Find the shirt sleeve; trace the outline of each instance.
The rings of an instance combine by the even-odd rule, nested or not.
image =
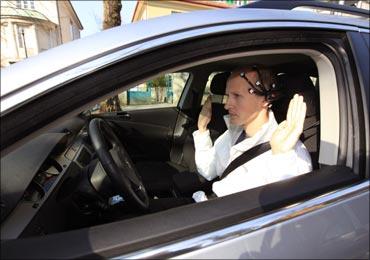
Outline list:
[[[209,181],[213,179],[218,176],[216,170],[216,154],[215,149],[212,143],[209,130],[205,131],[206,132],[201,132],[198,130],[193,133],[194,142],[195,150],[195,161],[197,168],[198,172],[205,178]]]
[[[310,156],[308,152],[303,143],[298,142],[295,149],[283,154],[271,155],[270,159],[267,161],[267,165],[270,175],[270,182],[278,181],[303,174],[312,171],[312,165]]]

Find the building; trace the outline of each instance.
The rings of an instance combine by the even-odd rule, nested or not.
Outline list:
[[[353,6],[359,8],[369,10],[370,8],[370,4],[369,0],[340,0],[339,3],[345,5]]]
[[[80,38],[80,32],[83,28],[81,23],[70,1],[35,1],[31,0],[13,1],[5,1],[1,0],[1,67],[7,66],[25,58],[36,55],[41,52],[67,42]]]
[[[189,12],[197,10],[205,10],[212,9],[229,8],[235,6],[232,1],[215,1],[193,0],[178,0],[168,1],[164,0],[154,1],[138,0],[133,15],[132,22],[143,20],[145,20],[156,17],[161,16],[177,13]]]
[[[201,0],[158,0],[154,1],[148,0],[138,0],[132,18],[132,22],[149,19],[160,16],[168,15],[176,13],[188,12],[198,10],[216,9],[225,8],[233,8],[248,4],[257,1],[255,0],[215,0],[211,1]],[[336,2],[339,4],[353,6],[360,8],[369,10],[369,0],[337,0]],[[323,2],[327,1],[331,2],[331,0],[322,0]],[[323,12],[320,10],[314,10],[318,12]]]

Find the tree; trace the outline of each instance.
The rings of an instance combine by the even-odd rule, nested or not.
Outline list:
[[[163,95],[164,90],[166,87],[166,79],[164,75],[162,75],[158,77],[151,80],[151,84],[152,86],[155,90],[156,95],[156,99],[157,103],[162,102],[163,102]]]
[[[111,28],[116,26],[120,26],[121,24],[121,18],[120,14],[122,7],[121,1],[119,0],[106,0],[104,1],[103,2],[103,14],[104,18],[103,23],[103,30]]]
[[[121,24],[121,18],[120,14],[122,7],[121,0],[106,0],[104,1],[103,2],[103,30],[111,28],[116,26],[120,26]],[[107,112],[114,111],[121,111],[120,102],[120,101],[117,95],[112,98],[109,98],[106,102],[105,107],[107,108]]]

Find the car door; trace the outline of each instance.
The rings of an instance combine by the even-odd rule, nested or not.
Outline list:
[[[120,93],[116,96],[106,100],[97,105],[92,113],[93,117],[101,117],[112,123],[134,162],[141,161],[169,161],[174,138],[173,136],[180,111],[178,105],[182,93],[190,77],[190,73],[184,72],[182,73],[169,73],[161,75],[142,83],[131,89]],[[109,103],[119,102],[119,106],[114,106]]]
[[[370,136],[367,128],[361,128],[368,113],[368,104],[359,85],[363,80],[352,72],[358,70],[347,37],[348,26],[343,27],[326,24],[322,30],[301,29],[308,26],[305,22],[275,22],[268,25],[280,28],[266,31],[266,23],[242,24],[231,25],[228,29],[211,27],[206,38],[191,38],[201,31],[192,32],[188,38],[177,38],[172,45],[168,43],[154,52],[136,57],[135,62],[128,60],[111,65],[111,70],[96,71],[92,78],[82,78],[65,85],[63,90],[48,98],[49,102],[60,97],[61,92],[68,94],[68,90],[74,89],[73,94],[92,101],[94,93],[85,93],[93,81],[99,88],[99,94],[113,93],[116,89],[111,76],[128,75],[119,79],[126,84],[137,81],[138,75],[145,81],[158,71],[177,70],[181,65],[185,68],[217,60],[224,61],[233,57],[248,59],[248,53],[267,55],[278,52],[293,53],[303,53],[315,59],[319,68],[321,121],[320,167],[317,171],[283,182],[271,184],[209,201],[172,209],[136,218],[119,221],[93,227],[37,237],[2,242],[2,255],[5,249],[6,256],[15,257],[27,253],[35,257],[109,257],[134,258],[205,257],[293,257],[368,257],[369,205],[368,154],[364,153]],[[75,108],[82,105],[71,98],[69,104],[64,104],[49,113],[61,112],[69,105]],[[141,74],[130,74],[130,69],[136,70],[149,63],[153,65],[145,70],[141,70]],[[34,109],[46,102],[39,104],[28,104]],[[160,63],[154,63],[159,57],[163,57]],[[14,131],[20,135],[18,126]],[[359,30],[353,26],[352,31]],[[26,119],[25,115],[18,120]]]

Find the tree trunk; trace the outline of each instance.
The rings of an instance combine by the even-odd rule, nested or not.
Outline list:
[[[122,7],[121,0],[107,0],[103,1],[103,14],[104,18],[103,23],[103,30],[111,28],[116,26],[120,26],[121,24],[121,18],[120,14]],[[111,110],[116,111],[121,111],[120,102],[118,96],[114,96],[114,97],[107,100],[107,106],[112,105]],[[128,102],[129,104],[129,100],[127,100]],[[126,96],[129,97],[129,95]]]
[[[104,0],[103,3],[104,18],[103,23],[103,30],[117,26],[121,26],[121,21],[120,12],[122,8],[122,5],[120,0]]]

